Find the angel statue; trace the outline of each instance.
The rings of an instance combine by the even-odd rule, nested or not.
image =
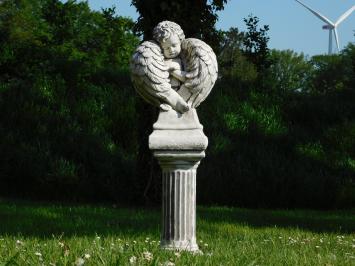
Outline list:
[[[131,76],[134,87],[144,100],[153,105],[160,107],[161,110],[167,111],[173,109],[180,113],[184,113],[190,109],[198,107],[203,100],[208,96],[217,78],[218,72],[218,68],[216,56],[210,46],[198,39],[192,38],[185,39],[184,32],[178,24],[170,21],[162,21],[153,29],[153,36],[154,40],[143,42],[136,50],[131,60]]]

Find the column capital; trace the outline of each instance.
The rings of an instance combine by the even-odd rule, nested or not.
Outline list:
[[[192,109],[182,115],[173,110],[167,111],[160,111],[158,119],[153,127],[154,131],[149,137],[149,148],[153,151],[204,151],[208,145],[208,138],[204,135],[202,126],[200,123],[195,109]]]

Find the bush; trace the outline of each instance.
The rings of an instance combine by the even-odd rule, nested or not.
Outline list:
[[[132,33],[133,22],[128,19],[115,16],[115,9],[107,9],[100,12],[91,11],[86,2],[69,1],[65,3],[55,0],[32,1],[22,0],[17,2],[4,1],[0,6],[2,16],[0,27],[1,36],[0,113],[1,118],[0,127],[1,140],[0,145],[0,180],[1,194],[53,199],[72,199],[129,200],[125,194],[127,182],[134,173],[133,166],[136,152],[134,94],[130,84],[127,68],[130,56],[139,40]]]

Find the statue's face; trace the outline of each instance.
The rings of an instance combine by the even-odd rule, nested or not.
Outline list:
[[[181,44],[180,40],[177,35],[174,34],[169,37],[169,38],[162,42],[161,43],[161,47],[162,47],[165,58],[174,58],[178,56],[180,54],[181,50]]]

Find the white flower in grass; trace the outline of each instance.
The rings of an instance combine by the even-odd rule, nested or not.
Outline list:
[[[80,266],[84,265],[85,261],[83,258],[77,258],[75,262],[75,266]]]
[[[65,257],[69,256],[70,251],[69,250],[67,247],[64,251],[64,255]]]
[[[136,256],[132,256],[129,260],[130,264],[135,264],[137,261],[137,257]]]
[[[180,258],[181,254],[182,253],[176,252],[174,253],[177,258]]]
[[[24,242],[23,242],[19,240],[17,240],[16,243],[18,245],[24,245]]]
[[[319,246],[315,246],[315,248],[319,249],[321,247]]]
[[[86,259],[88,259],[92,256],[89,254],[85,254],[84,257]]]
[[[62,242],[60,242],[58,243],[61,248],[63,248],[64,247],[64,243]]]
[[[145,260],[150,261],[153,259],[153,254],[148,251],[144,251],[146,252],[143,252],[143,256]]]
[[[35,252],[35,255],[41,257],[43,255],[39,252]]]
[[[164,262],[163,266],[175,266],[175,264],[174,263],[170,261],[165,261],[167,262]]]
[[[206,247],[208,247],[208,244],[206,243],[203,245]]]

